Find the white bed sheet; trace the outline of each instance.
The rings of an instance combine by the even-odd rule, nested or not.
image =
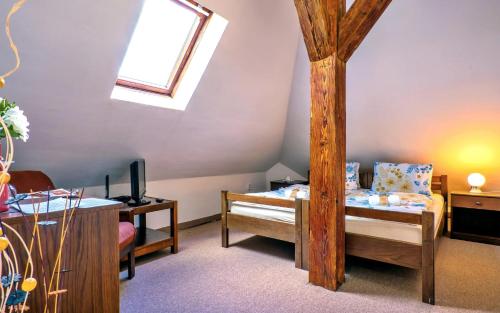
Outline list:
[[[387,221],[350,216],[346,216],[346,233],[358,234],[381,238],[401,241],[411,243],[418,244],[422,244],[421,231],[421,225]],[[295,214],[293,209],[255,204],[236,202],[231,205],[231,212],[236,214],[290,223],[295,223]],[[444,199],[442,195],[438,194],[432,194],[433,201],[431,210],[435,212],[435,228],[437,232],[444,208]]]

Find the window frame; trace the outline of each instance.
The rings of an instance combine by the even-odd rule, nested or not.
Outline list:
[[[116,81],[116,85],[132,89],[173,97],[182,78],[186,70],[205,29],[213,12],[192,0],[164,0],[167,1],[171,1],[192,11],[200,17],[200,21],[189,44],[184,52],[181,60],[178,64],[169,88],[154,86],[148,84],[140,83],[124,79],[118,77]]]

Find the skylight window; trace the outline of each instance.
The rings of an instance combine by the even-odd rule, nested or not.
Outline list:
[[[156,106],[178,110],[185,110],[226,28],[228,21],[219,15],[199,5],[191,0],[145,0],[137,23],[118,74],[117,80],[111,95],[111,99]]]
[[[212,12],[191,1],[183,0],[145,0],[143,7],[118,75],[117,85],[172,96],[193,53],[207,21]]]

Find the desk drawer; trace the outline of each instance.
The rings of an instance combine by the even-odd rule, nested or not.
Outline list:
[[[485,197],[477,196],[453,195],[451,202],[452,207],[458,207],[476,209],[491,210],[496,211],[500,211],[500,199],[496,198]]]

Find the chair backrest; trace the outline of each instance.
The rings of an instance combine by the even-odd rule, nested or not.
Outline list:
[[[31,192],[52,190],[56,188],[53,183],[49,177],[44,173],[40,171],[35,171],[28,170],[24,171],[10,171],[11,177],[10,184],[14,185],[16,189],[17,193],[27,193]]]

